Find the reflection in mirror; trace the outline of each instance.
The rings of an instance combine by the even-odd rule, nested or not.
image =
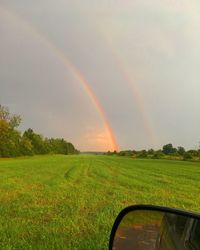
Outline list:
[[[186,216],[170,213],[157,211],[139,210],[137,211],[132,211],[126,214],[119,225],[116,232],[113,244],[113,250],[178,250],[200,250],[200,221]]]

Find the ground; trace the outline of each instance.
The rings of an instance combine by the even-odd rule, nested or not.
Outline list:
[[[200,163],[164,160],[152,160],[134,159],[116,156],[105,156],[83,155],[71,156],[42,156],[14,159],[0,159],[0,249],[6,250],[15,249],[25,250],[34,249],[101,249],[108,249],[109,236],[113,222],[118,213],[123,207],[134,204],[153,204],[200,212]]]

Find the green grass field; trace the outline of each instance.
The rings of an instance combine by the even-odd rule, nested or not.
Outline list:
[[[120,210],[127,205],[136,204],[154,204],[168,206],[200,212],[200,163],[164,160],[151,160],[133,159],[115,156],[92,156],[87,155],[65,156],[46,156],[18,159],[8,159],[0,160],[0,249],[18,249],[22,250],[39,249],[107,249],[110,231],[115,218]]]

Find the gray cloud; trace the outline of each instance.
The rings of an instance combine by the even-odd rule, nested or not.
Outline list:
[[[199,57],[200,49],[199,41],[200,35],[198,11],[200,5],[194,2],[170,5],[166,2],[154,1],[150,4],[145,1],[108,1],[61,1],[36,1],[27,3],[27,1],[8,1],[2,1],[3,8],[9,10],[33,26],[78,67],[90,84],[102,105],[119,142],[121,148],[130,148],[159,147],[163,144],[169,142],[187,147],[195,147],[199,139],[200,111]],[[15,17],[11,18],[6,16],[4,12],[0,11],[0,32],[1,36],[0,45],[0,102],[10,107],[12,111],[21,114],[23,118],[22,130],[30,126],[47,136],[63,136],[74,143],[82,150],[106,150],[109,145],[105,140],[104,126],[100,115],[82,86],[73,76],[72,72],[64,66],[55,51],[51,50],[34,34],[27,30]],[[127,75],[138,90],[140,98],[136,94],[131,92],[130,84],[126,79]],[[156,138],[152,139],[153,130]],[[140,114],[145,110],[146,114]]]

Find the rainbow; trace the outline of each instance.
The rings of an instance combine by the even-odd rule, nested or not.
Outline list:
[[[51,50],[58,57],[65,67],[66,69],[71,71],[76,80],[80,83],[91,100],[97,111],[101,117],[102,120],[106,131],[108,136],[108,141],[110,146],[110,150],[114,150],[118,151],[119,149],[118,143],[112,128],[107,117],[103,107],[97,97],[91,86],[79,69],[73,64],[63,52],[62,50],[61,50],[50,41],[32,25],[12,11],[8,10],[1,6],[0,7],[0,14],[7,17],[7,18],[15,23],[17,22],[22,27],[30,33],[35,36]]]
[[[115,54],[114,58],[117,65],[122,75],[129,87],[133,97],[133,99],[137,104],[139,112],[140,111],[142,122],[143,120],[143,125],[146,132],[149,140],[152,145],[156,144],[157,140],[155,134],[152,124],[151,120],[146,110],[145,102],[138,87],[138,84],[135,83],[129,75],[126,69],[126,68],[122,62],[122,60],[119,60],[119,58],[117,54]]]
[[[128,73],[126,65],[117,51],[118,51],[112,43],[102,28],[98,31],[101,33],[104,40],[107,45],[108,49],[110,52],[115,63],[118,68],[120,73],[124,79],[129,88],[131,93],[132,93],[133,99],[136,103],[142,119],[144,128],[147,134],[149,140],[152,145],[156,145],[157,141],[158,141],[155,134],[154,128],[153,128],[151,119],[147,112],[145,102],[137,83],[133,80],[129,73]]]

